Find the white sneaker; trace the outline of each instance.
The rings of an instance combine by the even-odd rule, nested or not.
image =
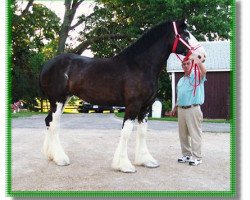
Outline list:
[[[180,163],[190,162],[191,159],[192,161],[192,156],[184,156],[180,158],[179,157],[177,161]]]
[[[189,165],[196,166],[202,163],[202,160],[200,159],[192,159],[189,161]]]

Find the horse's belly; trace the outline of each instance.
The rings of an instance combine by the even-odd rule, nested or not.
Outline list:
[[[123,96],[122,95],[120,91],[121,90],[116,89],[102,88],[101,89],[95,88],[88,88],[81,90],[79,93],[75,94],[77,96],[87,102],[93,104],[102,105],[119,106],[123,106],[124,104]]]
[[[75,80],[69,81],[69,87],[71,92],[75,95],[88,102],[93,104],[104,105],[124,105],[123,84],[123,77],[117,71],[110,73],[106,70],[103,69],[101,72],[97,70],[99,68],[89,68],[82,71],[77,75]]]

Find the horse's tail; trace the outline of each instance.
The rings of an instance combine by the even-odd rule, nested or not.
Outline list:
[[[47,70],[49,69],[51,65],[51,60],[52,62],[53,58],[51,59],[44,64],[41,69],[39,75],[39,85],[41,92],[43,96],[47,97],[46,90],[45,92],[44,87],[42,83]]]
[[[41,81],[41,76],[43,69],[44,66],[43,66],[39,74],[39,80],[38,78],[39,82],[39,87],[41,91],[42,95],[46,96],[45,95],[45,93],[42,86]]]

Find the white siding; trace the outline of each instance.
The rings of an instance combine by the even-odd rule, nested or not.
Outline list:
[[[210,42],[200,42],[202,46],[203,46],[207,53],[207,58],[205,62],[206,67],[208,71],[230,71],[230,42],[228,41],[214,41]],[[171,54],[167,62],[167,71],[170,72],[177,72],[182,71],[181,65],[180,61],[175,54]]]

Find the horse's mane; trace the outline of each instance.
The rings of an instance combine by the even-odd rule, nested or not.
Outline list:
[[[136,53],[137,55],[142,53],[146,50],[148,49],[155,43],[165,35],[168,35],[169,30],[170,32],[169,26],[170,22],[167,21],[159,24],[149,30],[144,34],[135,42],[126,48],[116,56],[120,56],[133,57]]]

